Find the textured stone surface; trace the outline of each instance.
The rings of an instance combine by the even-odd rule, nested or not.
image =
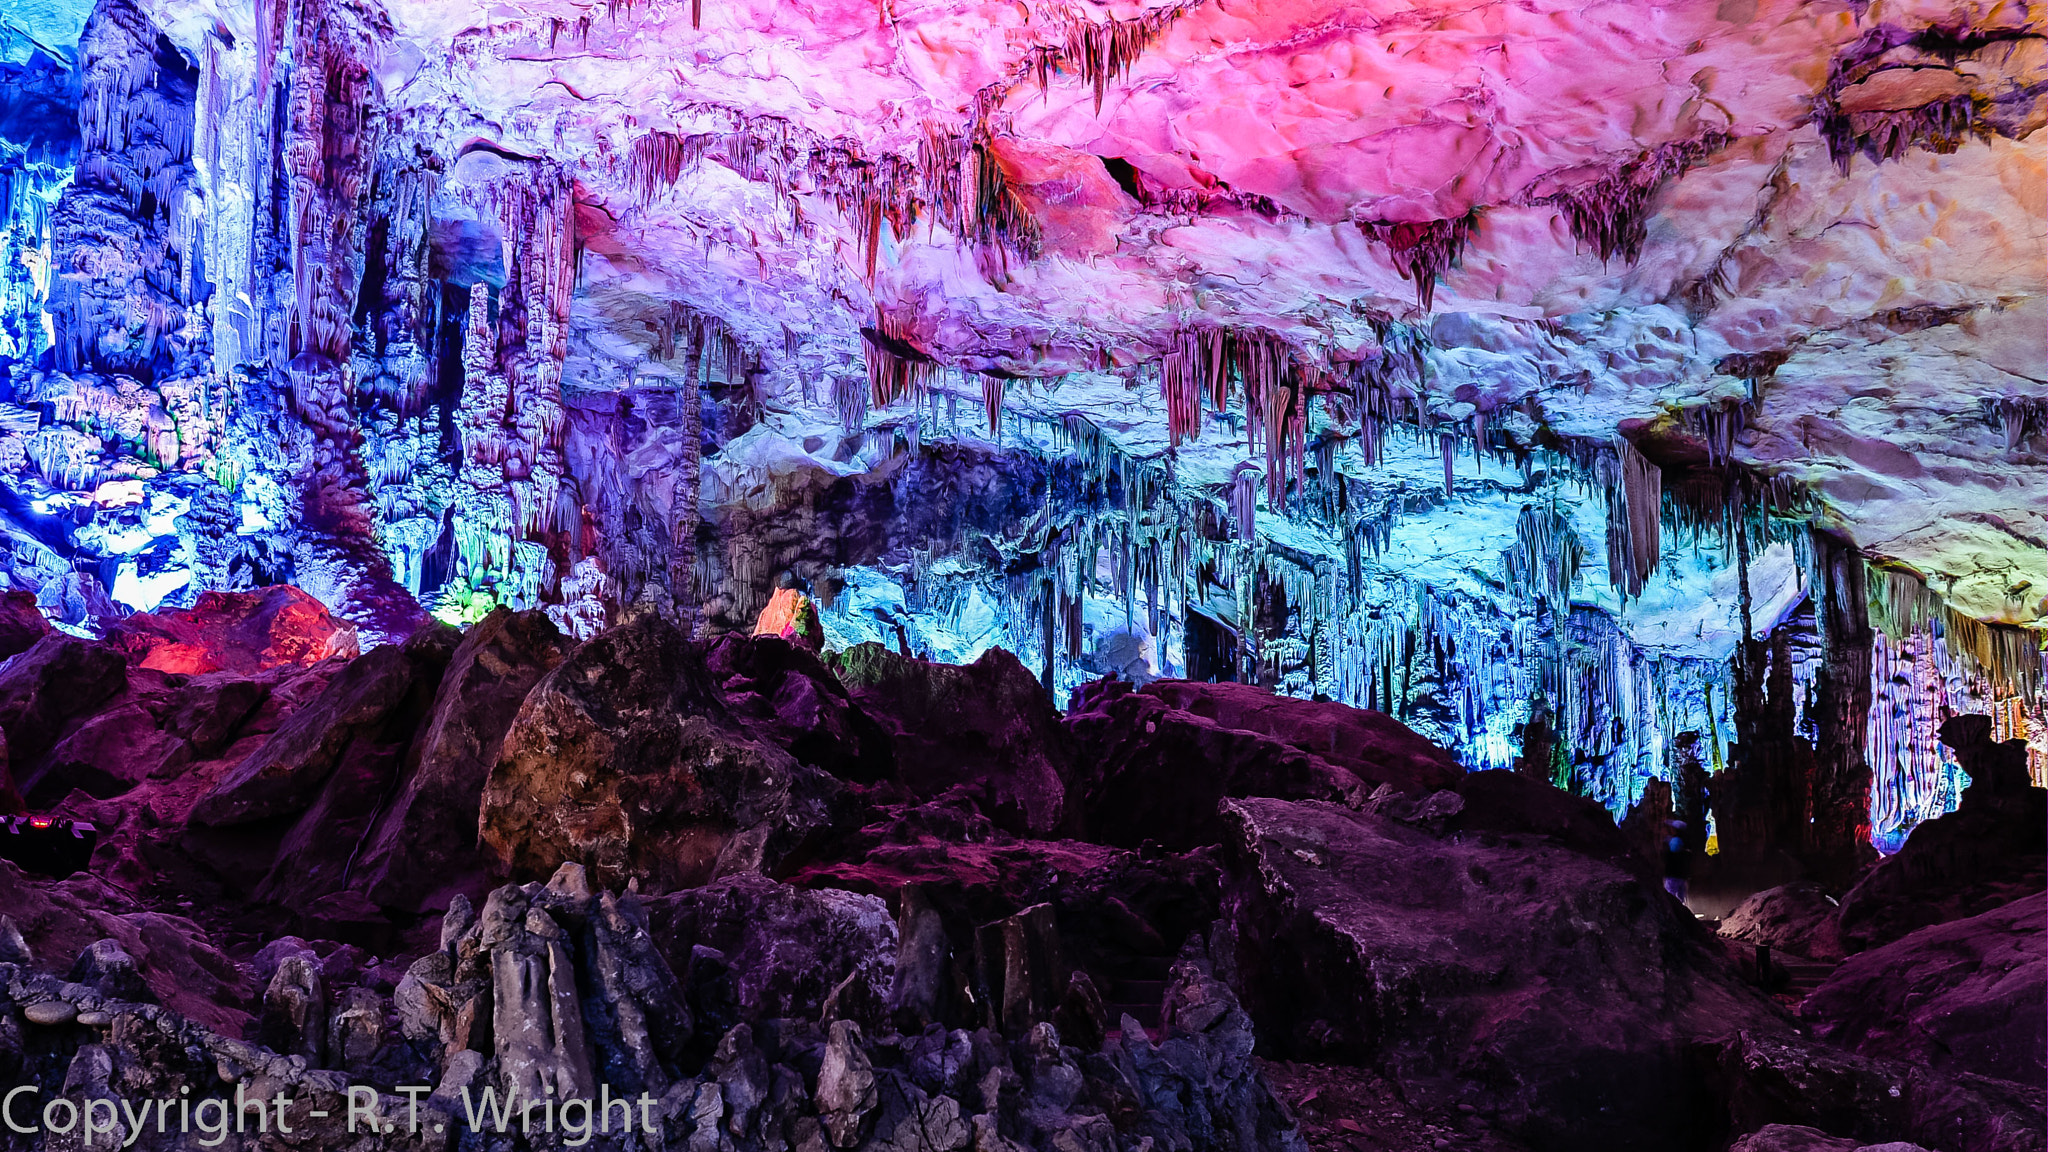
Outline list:
[[[514,613],[501,609],[468,628],[439,685],[433,708],[408,754],[398,792],[385,804],[363,848],[351,885],[378,903],[410,911],[445,906],[447,894],[460,887],[478,888],[484,858],[477,849],[476,826],[484,784],[497,762],[513,719],[534,684],[560,663],[571,646],[542,612]]]
[[[1840,905],[1815,883],[1795,882],[1756,893],[1746,899],[1721,922],[1719,932],[1724,937],[1758,945],[1768,945],[1783,953],[1821,962],[1837,962],[1845,955],[1838,928]]]
[[[898,776],[914,793],[928,797],[960,784],[979,792],[982,811],[1000,826],[1019,834],[1046,835],[1062,829],[1069,816],[1067,778],[1072,772],[1072,753],[1057,714],[1039,683],[1010,652],[994,648],[970,665],[949,665],[908,658],[869,642],[842,653],[836,665],[839,677],[862,707],[889,727],[895,747]]]
[[[404,645],[382,645],[348,664],[313,700],[290,716],[257,751],[216,784],[193,809],[192,820],[206,826],[232,826],[301,811],[313,803],[332,774],[349,758],[388,758],[400,755],[432,696],[455,640],[452,629],[427,630]],[[337,799],[361,803],[366,816],[376,801],[354,794]]]
[[[247,675],[284,664],[309,665],[334,657],[352,658],[360,653],[355,627],[333,617],[322,603],[298,588],[280,585],[250,592],[207,592],[190,609],[131,615],[109,631],[106,638],[138,666],[168,672],[192,674],[226,671]]]
[[[863,979],[874,992],[885,997],[892,987],[898,946],[897,925],[886,904],[879,897],[832,889],[806,890],[785,885],[756,874],[738,874],[697,888],[647,900],[647,919],[675,972],[688,971],[694,948],[715,949],[730,974],[730,993],[741,1020],[752,1022],[780,1016],[816,1019],[832,991],[849,978]]]
[[[1801,1004],[1800,1017],[1823,1039],[1858,1052],[1909,1061],[1942,1071],[1975,1073],[2037,1086],[2048,1080],[2048,1041],[2042,1022],[2048,1015],[2048,906],[2037,896],[2021,898],[1993,911],[1915,931],[1895,941],[1857,954],[1835,971]]]
[[[1883,860],[1843,896],[1839,925],[1846,947],[1854,951],[1894,941],[1917,929],[1980,913],[2048,886],[2048,790],[2024,787],[2011,798],[1973,798],[1956,811],[1917,827],[1900,852]]]
[[[828,822],[839,782],[776,747],[750,740],[724,707],[704,661],[703,651],[657,617],[645,616],[585,643],[535,686],[518,712],[482,795],[481,840],[514,875],[548,874],[565,861],[579,862],[607,885],[637,879],[650,894],[693,886],[724,875],[770,867]]]
[[[1235,883],[1226,900],[1249,1005],[1276,1047],[1373,1063],[1401,1081],[1411,1100],[1471,1101],[1493,1124],[1541,1148],[1576,1146],[1589,1139],[1614,1147],[1653,1147],[1714,1126],[1707,1104],[1689,1089],[1688,1046],[1747,1027],[1789,1032],[1789,1023],[1758,992],[1742,986],[1684,910],[1629,872],[1544,842],[1486,847],[1461,837],[1452,840],[1326,803],[1247,799],[1226,801]]]

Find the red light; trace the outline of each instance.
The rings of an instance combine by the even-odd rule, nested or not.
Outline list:
[[[38,829],[50,828],[54,821],[48,818],[33,818],[31,821],[31,826]]]

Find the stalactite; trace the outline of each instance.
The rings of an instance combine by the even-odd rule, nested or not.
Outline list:
[[[871,401],[874,407],[885,407],[906,395],[921,403],[928,389],[935,361],[903,337],[903,324],[878,312],[876,327],[862,327]]]
[[[1517,519],[1515,544],[1502,554],[1504,583],[1526,602],[1542,603],[1557,611],[1566,608],[1585,553],[1568,517],[1554,507],[1541,504],[1523,505]]]
[[[985,370],[979,374],[984,407],[986,413],[989,434],[992,439],[1000,439],[1005,390],[1009,378],[1006,374]]]
[[[1662,479],[1660,470],[1637,452],[1627,440],[1617,440],[1610,455],[1602,455],[1598,481],[1606,488],[1608,516],[1607,557],[1610,581],[1628,599],[1640,595],[1644,586],[1657,567],[1661,552]]]
[[[1620,254],[1629,265],[1637,262],[1647,238],[1647,212],[1650,199],[1667,180],[1680,176],[1726,146],[1732,137],[1717,129],[1690,140],[1667,142],[1624,162],[1610,174],[1586,186],[1553,195],[1548,201],[1557,206],[1580,243],[1590,245],[1605,263]]]
[[[1433,309],[1434,292],[1440,275],[1456,263],[1476,228],[1476,213],[1449,219],[1399,223],[1380,221],[1362,221],[1357,225],[1365,235],[1387,246],[1392,263],[1403,279],[1415,282],[1419,307],[1426,313]]]

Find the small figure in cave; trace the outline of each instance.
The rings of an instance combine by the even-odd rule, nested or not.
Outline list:
[[[824,640],[822,626],[815,605],[803,581],[791,572],[786,572],[778,579],[778,589],[758,618],[753,636],[777,636],[814,652],[822,651]]]
[[[1672,820],[1667,822],[1668,837],[1665,843],[1664,858],[1664,888],[1682,903],[1686,903],[1692,862],[1692,850],[1686,843],[1684,821]]]

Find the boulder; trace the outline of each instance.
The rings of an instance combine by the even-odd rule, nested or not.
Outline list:
[[[1325,803],[1238,798],[1224,803],[1233,831],[1225,855],[1233,881],[1224,899],[1242,997],[1277,1052],[1372,1063],[1424,1108],[1471,1102],[1490,1123],[1538,1148],[1676,1148],[1713,1124],[1712,1105],[1698,1093],[1687,1052],[1695,1041],[1745,1027],[1789,1032],[1789,1021],[1759,993],[1741,983],[1703,928],[1665,893],[1623,868],[1536,838],[1485,845],[1475,836],[1438,837],[1393,820]]]
[[[458,635],[450,628],[439,626],[418,631],[402,645],[383,645],[352,661],[309,702],[288,717],[261,747],[218,781],[192,809],[191,820],[201,826],[222,827],[251,823],[302,811],[313,805],[329,778],[352,752],[356,763],[382,759],[395,767],[394,746],[401,755],[433,697]],[[356,804],[356,797],[338,798],[354,819],[365,819],[376,800]]]
[[[476,828],[484,785],[500,755],[513,719],[533,685],[562,662],[571,646],[542,611],[513,612],[500,607],[469,628],[453,654],[420,737],[411,750],[402,783],[385,808],[362,851],[350,883],[378,904],[408,912],[445,906],[455,890],[480,890],[486,859],[477,846]]]
[[[635,880],[650,894],[695,887],[723,875],[773,868],[810,837],[828,826],[842,786],[835,778],[745,734],[743,722],[725,708],[705,662],[703,647],[685,640],[673,626],[648,613],[589,640],[535,685],[518,712],[482,794],[480,839],[515,876],[546,876],[566,860],[583,863],[604,887]]]
[[[38,608],[34,593],[21,590],[0,591],[0,661],[29,649],[54,630]]]
[[[730,710],[745,721],[756,737],[784,748],[799,761],[845,779],[871,782],[889,777],[895,770],[894,746],[888,731],[855,702],[845,687],[809,648],[777,637],[729,634],[711,643],[705,658]]]
[[[1798,881],[1753,894],[1721,921],[1719,932],[1723,937],[1755,945],[1767,945],[1784,954],[1829,963],[1841,960],[1845,954],[1838,927],[1839,905],[1817,883]]]
[[[1021,835],[1045,836],[1065,827],[1073,819],[1068,783],[1074,755],[1059,716],[1038,680],[1007,650],[993,647],[970,665],[946,665],[903,656],[872,642],[854,646],[838,656],[835,670],[854,700],[887,729],[894,743],[898,779],[920,797],[931,797],[963,784],[978,790],[983,811],[999,826]]]
[[[899,945],[897,925],[886,903],[876,896],[829,889],[805,890],[749,873],[726,877],[705,886],[644,900],[648,922],[674,972],[687,972],[697,948],[715,949],[732,976],[730,989],[739,1021],[752,1022],[775,1017],[819,1018],[828,995],[851,977],[858,977],[882,996],[890,994]]]
[[[1374,790],[1352,772],[1283,741],[1249,730],[1230,727],[1172,706],[1162,696],[1111,681],[1090,686],[1066,721],[1085,768],[1080,785],[1089,837],[1129,848],[1150,840],[1179,851],[1219,842],[1224,834],[1217,803],[1227,797],[1257,796],[1325,800],[1361,807]]]
[[[126,667],[119,651],[107,645],[53,632],[0,666],[0,730],[7,734],[11,764],[17,778],[23,778],[60,739],[126,686]]]
[[[1822,1039],[1860,1053],[1908,1061],[1941,1071],[1974,1073],[2038,1086],[2048,1082],[2048,1003],[2048,909],[2039,897],[2026,897],[1984,914],[1923,929],[1855,956],[1833,972],[1801,1005],[1800,1015]]]
[[[132,665],[171,673],[200,674],[224,671],[248,675],[287,664],[309,666],[334,657],[353,658],[360,652],[355,626],[333,617],[320,601],[293,586],[277,585],[245,592],[203,591],[191,609],[135,614],[108,628],[105,639],[123,651]]]
[[[1739,1139],[1729,1148],[1729,1152],[1857,1152],[1866,1146],[1854,1139],[1832,1137],[1814,1128],[1796,1125],[1772,1124]],[[1892,1149],[1887,1152],[1904,1152],[1904,1149]]]
[[[1186,680],[1155,680],[1138,691],[1162,699],[1173,707],[1211,721],[1221,728],[1254,732],[1314,756],[1374,786],[1390,784],[1401,791],[1419,795],[1457,787],[1465,771],[1449,753],[1387,714],[1332,702],[1304,700],[1243,683],[1209,683]]]

